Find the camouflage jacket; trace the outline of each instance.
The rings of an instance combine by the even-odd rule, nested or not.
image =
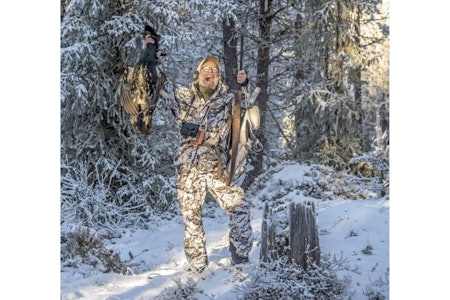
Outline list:
[[[184,87],[180,87],[175,90],[175,99],[177,103],[177,124],[181,127],[183,122],[188,122],[198,125],[199,131],[204,130],[205,134],[202,144],[195,148],[198,137],[182,136],[181,147],[178,149],[176,163],[178,165],[190,164],[201,172],[212,172],[217,170],[217,166],[221,163],[221,168],[224,169],[228,163],[229,155],[228,148],[232,114],[232,105],[235,97],[233,93],[229,93],[229,87],[219,81],[219,86],[207,102],[200,92],[196,83],[191,83],[188,88]]]

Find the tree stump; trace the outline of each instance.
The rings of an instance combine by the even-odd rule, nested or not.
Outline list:
[[[267,201],[264,207],[263,218],[261,228],[261,237],[260,256],[260,260],[267,262],[269,261],[269,251],[268,230],[268,219],[269,209]]]
[[[290,242],[291,254],[290,258],[296,263],[306,269],[308,260],[312,260],[318,264],[320,261],[320,250],[314,203],[290,203],[290,236],[289,240]]]
[[[289,261],[301,266],[306,270],[309,261],[313,261],[318,264],[320,263],[320,252],[319,241],[314,203],[308,202],[302,203],[291,203],[288,207],[289,211],[287,215],[285,211],[281,214],[268,207],[270,206],[266,203],[264,210],[261,232],[262,236],[261,238],[260,259],[265,262],[273,261],[283,256],[289,257]]]

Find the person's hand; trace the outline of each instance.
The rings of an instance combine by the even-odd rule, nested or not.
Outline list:
[[[149,44],[154,44],[155,42],[155,41],[152,37],[152,36],[148,34],[148,35],[145,36],[145,39],[144,42],[146,48]]]
[[[247,74],[245,70],[239,70],[237,74],[237,82],[238,84],[242,84],[246,83],[247,78]]]

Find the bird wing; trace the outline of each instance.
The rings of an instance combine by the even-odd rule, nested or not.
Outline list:
[[[128,114],[133,115],[137,115],[138,113],[138,104],[134,102],[133,92],[132,89],[132,85],[130,82],[126,82],[124,81],[121,88],[120,97],[120,102],[122,106]]]
[[[120,101],[122,106],[128,114],[132,115],[136,115],[142,111],[148,108],[149,104],[149,100],[152,93],[151,80],[148,74],[148,71],[145,65],[141,64],[132,68],[130,67],[124,74],[122,80],[122,85],[120,95]]]

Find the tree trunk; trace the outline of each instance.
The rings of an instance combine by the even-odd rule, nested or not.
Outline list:
[[[270,35],[271,19],[271,15],[272,0],[260,0],[260,16],[259,27],[260,39],[258,47],[257,72],[257,81],[256,85],[261,89],[257,102],[260,112],[260,129],[255,132],[255,135],[264,146],[266,145],[265,130],[266,126],[265,124],[267,107],[269,78],[270,54],[270,47],[271,39]],[[250,183],[261,173],[263,166],[263,162],[264,150],[255,154],[252,158],[252,165],[254,169],[250,171],[248,175]]]
[[[362,91],[363,87],[362,72],[361,66],[356,66],[354,70],[354,78],[353,82],[354,84],[354,88],[355,108],[361,113],[358,120],[359,130],[359,138],[361,146],[363,152],[370,152],[371,142],[370,135],[364,129],[363,105]],[[356,27],[356,31],[355,42],[357,46],[361,45],[361,30],[360,32],[362,14],[361,10],[359,6],[355,8],[357,11]]]
[[[268,237],[269,239],[268,232],[268,222],[269,210],[268,203],[266,203],[264,207],[263,217],[261,229],[261,237],[260,256],[260,260],[267,262],[269,261],[269,246]]]
[[[237,71],[237,39],[236,34],[235,21],[231,19],[225,19],[222,24],[223,34],[224,61],[225,71],[224,81],[231,89],[235,88]]]

